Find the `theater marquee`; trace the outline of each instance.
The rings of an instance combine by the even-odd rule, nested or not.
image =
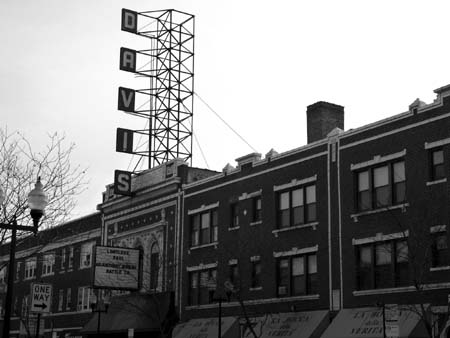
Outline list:
[[[140,286],[140,250],[118,247],[100,246],[96,246],[94,264],[94,280],[93,287],[98,288],[103,288],[123,290],[139,290]]]

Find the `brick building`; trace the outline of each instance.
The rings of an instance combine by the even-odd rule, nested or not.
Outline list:
[[[358,337],[356,328],[374,323],[351,322],[347,311],[364,308],[362,317],[379,317],[389,303],[403,306],[403,312],[412,312],[416,303],[426,306],[427,321],[416,318],[411,330],[423,335],[427,323],[435,323],[433,332],[441,331],[447,317],[447,296],[450,290],[449,215],[448,209],[450,137],[450,85],[436,90],[437,98],[431,105],[416,100],[406,112],[353,130],[344,131],[344,107],[320,101],[307,108],[308,145],[279,154],[272,150],[262,158],[257,152],[237,159],[237,168],[227,165],[220,174],[184,186],[184,220],[182,236],[183,257],[180,277],[183,288],[179,294],[183,320],[208,322],[208,318],[217,317],[221,302],[221,315],[228,318],[247,317],[258,318],[269,313],[290,316],[292,322],[309,312],[328,311],[328,323],[334,317],[331,337],[340,335],[339,329],[354,330],[341,335]],[[319,335],[323,321],[315,321],[312,335]],[[380,337],[381,327],[366,328]],[[187,325],[177,338],[195,329]],[[233,332],[233,324],[227,328]]]
[[[29,311],[31,287],[31,283],[44,283],[52,285],[52,299],[50,313],[41,316],[40,331],[49,337],[55,335],[59,337],[70,336],[82,328],[92,315],[90,308],[94,295],[92,288],[93,247],[100,243],[101,227],[101,213],[95,213],[46,230],[40,231],[37,236],[28,236],[18,241],[16,249],[16,264],[14,274],[15,276],[11,325],[11,337],[18,337],[35,336],[37,316]],[[0,273],[2,282],[6,283],[5,277],[9,258],[9,242],[0,247],[0,261],[3,268]],[[5,293],[1,294],[3,306]]]

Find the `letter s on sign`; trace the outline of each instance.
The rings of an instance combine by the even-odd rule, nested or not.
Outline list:
[[[114,187],[114,194],[122,195],[131,196],[131,179],[132,173],[127,171],[115,170]]]

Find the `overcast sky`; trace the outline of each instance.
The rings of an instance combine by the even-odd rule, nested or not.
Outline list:
[[[306,144],[306,106],[321,100],[345,106],[345,129],[355,128],[405,111],[417,97],[430,104],[435,97],[433,90],[450,83],[449,1],[361,1],[342,1],[195,0],[171,1],[145,0],[1,0],[0,5],[0,126],[23,132],[39,149],[48,131],[64,133],[77,145],[72,162],[88,168],[89,188],[80,198],[75,216],[82,216],[94,211],[107,184],[112,183],[114,169],[133,170],[129,166],[131,155],[115,152],[115,132],[117,127],[128,128],[144,121],[117,111],[117,87],[122,86],[133,88],[133,75],[119,70],[119,48],[124,47],[137,49],[135,36],[120,30],[121,8],[144,11],[174,8],[195,15],[195,91],[255,148],[264,155],[272,148],[281,152]],[[194,101],[194,131],[206,157],[210,169],[221,170],[228,162],[234,165],[237,158],[253,151],[230,131],[199,99]],[[193,166],[208,167],[194,142]]]

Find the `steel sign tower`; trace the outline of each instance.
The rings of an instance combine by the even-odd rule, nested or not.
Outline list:
[[[190,163],[192,159],[193,103],[194,69],[194,16],[186,13],[171,9],[154,11],[138,12],[122,9],[122,30],[150,39],[150,49],[136,50],[121,47],[120,56],[120,69],[148,79],[149,88],[136,90],[123,87],[119,87],[118,109],[133,115],[147,119],[147,127],[141,130],[130,130],[121,128],[117,129],[117,139],[116,150],[142,156],[148,157],[148,168],[158,165],[176,158],[180,158]],[[133,134],[145,135],[148,139],[148,149],[143,150],[137,149],[133,142]]]

